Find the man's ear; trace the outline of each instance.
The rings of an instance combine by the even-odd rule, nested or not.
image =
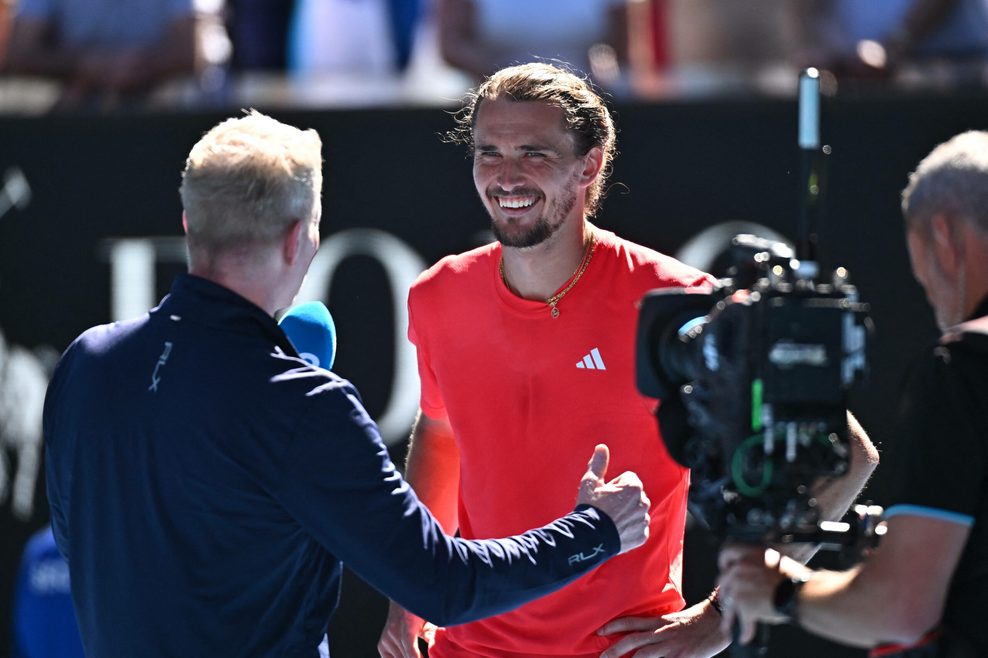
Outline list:
[[[282,245],[282,254],[285,261],[288,265],[294,265],[297,259],[300,257],[302,240],[304,228],[304,223],[300,220],[295,220],[284,234]]]
[[[932,242],[933,253],[942,272],[952,278],[956,277],[963,264],[963,232],[956,221],[950,221],[943,213],[938,213],[932,219],[930,225],[930,238]]]
[[[589,186],[595,181],[602,171],[604,158],[602,149],[598,147],[592,147],[584,157],[584,168],[581,173],[581,183],[585,186]]]
[[[188,234],[188,226],[187,215],[185,211],[183,209],[182,216],[182,222],[183,230],[186,235]]]

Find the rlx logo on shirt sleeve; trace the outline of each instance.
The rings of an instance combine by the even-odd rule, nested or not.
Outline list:
[[[164,349],[162,353],[159,357],[152,373],[151,383],[148,389],[151,392],[157,392],[161,379],[158,371],[166,364],[172,349],[173,343],[170,341],[165,341],[164,345]]]
[[[568,558],[568,563],[570,566],[592,560],[605,552],[603,544],[600,544],[593,549],[588,555],[583,552],[572,555]]]

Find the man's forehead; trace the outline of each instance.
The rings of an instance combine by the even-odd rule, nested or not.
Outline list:
[[[494,136],[522,132],[543,134],[547,137],[565,138],[571,135],[566,128],[563,110],[557,106],[541,101],[516,101],[503,97],[492,99],[485,99],[479,103],[474,127],[475,139],[478,143],[483,135]]]

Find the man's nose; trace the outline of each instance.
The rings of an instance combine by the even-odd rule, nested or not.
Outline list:
[[[524,185],[525,181],[524,175],[518,162],[512,158],[505,158],[498,169],[497,176],[497,184],[507,192]]]

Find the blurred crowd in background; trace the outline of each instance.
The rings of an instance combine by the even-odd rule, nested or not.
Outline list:
[[[181,107],[262,105],[310,107],[449,103],[484,75],[509,64],[536,59],[561,60],[591,77],[615,98],[648,100],[736,91],[790,93],[799,70],[811,65],[833,72],[833,80],[854,88],[895,85],[915,88],[988,86],[988,0],[527,0],[0,0],[0,113],[36,113],[71,109],[97,111],[133,107]]]

